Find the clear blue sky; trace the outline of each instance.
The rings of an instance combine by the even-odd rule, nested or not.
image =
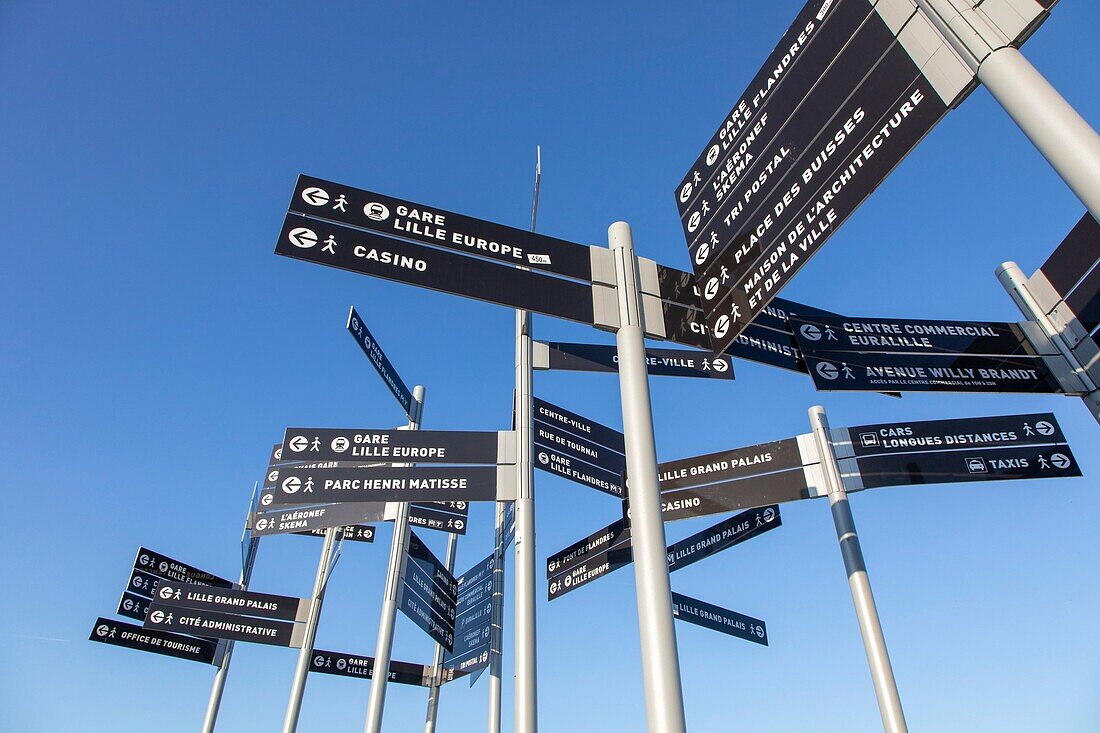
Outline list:
[[[0,10],[0,178],[7,256],[0,289],[0,466],[8,519],[0,541],[6,602],[0,608],[0,709],[10,731],[196,730],[213,669],[85,641],[96,616],[112,613],[139,544],[223,575],[237,574],[240,525],[250,490],[285,425],[385,427],[402,422],[401,411],[342,326],[354,303],[408,382],[427,385],[426,428],[506,429],[512,391],[512,312],[501,308],[276,257],[272,252],[296,175],[302,172],[517,226],[528,223],[535,144],[544,146],[540,231],[573,241],[604,244],[610,222],[629,220],[639,253],[687,270],[672,190],[798,10],[801,0],[763,3],[449,3],[206,4],[4,3]],[[806,377],[740,361],[735,382],[653,381],[659,455],[663,461],[807,432],[806,408],[822,402],[835,425],[1054,410],[1087,474],[1082,479],[885,489],[855,496],[853,504],[910,726],[916,731],[1095,731],[1100,723],[1100,672],[1097,426],[1076,399],[1047,396],[817,394]],[[995,265],[1013,258],[1031,273],[1081,215],[1083,208],[983,89],[945,119],[783,294],[789,298],[851,315],[1017,320],[1018,313],[993,276]],[[772,646],[764,648],[692,626],[677,626],[691,730],[874,731],[880,725],[845,577],[825,503],[783,506],[783,528],[673,575],[673,589],[766,620]],[[549,605],[540,580],[540,719],[546,731],[633,731],[645,728],[632,572],[624,570]],[[1095,56],[1100,9],[1090,0],[1065,0],[1023,51],[1095,127],[1100,122]],[[336,571],[317,638],[324,649],[372,653],[389,529],[382,527],[377,544],[349,546]],[[274,730],[282,719],[295,653],[278,647],[240,646],[226,692],[221,730]],[[612,521],[619,507],[604,495],[537,473],[539,558]],[[358,730],[365,712],[368,682],[320,676],[309,681],[300,731]],[[264,540],[253,588],[290,595],[308,594],[320,544],[306,537]],[[536,376],[537,395],[612,425],[621,425],[614,377],[555,373]],[[486,714],[486,681],[444,689],[439,730],[479,730]],[[415,730],[424,716],[424,690],[392,685],[385,719],[389,730]],[[488,552],[492,511],[478,506],[458,554],[461,571]],[[430,640],[403,616],[398,622],[395,658],[428,662]],[[537,338],[611,343],[609,335],[539,316]],[[667,527],[676,540],[718,520],[712,518]],[[511,721],[511,630],[508,626],[505,715]]]

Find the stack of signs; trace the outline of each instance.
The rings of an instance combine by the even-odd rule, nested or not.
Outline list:
[[[797,316],[792,319],[795,336],[818,390],[997,392],[1060,392],[1059,383],[1018,325],[1009,323],[987,322]]]
[[[539,369],[618,373],[617,347],[607,345],[535,341],[533,353],[533,369]],[[646,348],[646,361],[648,374],[652,376],[670,376],[734,380],[734,375],[731,358],[725,355],[714,355],[708,351],[672,349]]]
[[[540,399],[534,397],[533,434],[535,467],[620,498],[624,496],[622,476],[626,466],[624,437],[620,432]]]
[[[809,0],[677,187],[675,195],[715,354],[723,352],[953,105],[957,104],[973,86],[973,72],[912,2],[873,2],[869,0]],[[1006,8],[1007,0],[991,0],[979,11],[990,26],[1001,28],[1003,38],[1022,40],[1046,12],[1038,3],[1028,3],[1032,15],[1023,26],[1007,28],[1005,18],[1022,19],[1018,2]]]
[[[454,648],[444,657],[444,666],[448,673],[447,678],[453,679],[482,669],[489,665],[493,618],[494,575],[495,555],[491,554],[457,578],[458,587],[455,626]]]
[[[597,300],[601,305],[609,301],[610,287],[594,285],[593,248],[328,181],[300,175],[275,250],[276,254],[418,286],[592,325],[596,322]]]
[[[304,635],[304,624],[310,608],[310,600],[206,585],[161,581],[158,585],[144,625],[146,629],[162,631],[180,631],[218,638],[300,648]]]
[[[362,542],[374,542],[374,527],[357,523],[366,520],[376,521],[381,519],[385,508],[383,504],[371,505],[320,505],[308,508],[295,507],[288,510],[270,509],[274,503],[280,472],[283,468],[301,464],[296,464],[282,460],[282,443],[273,447],[259,497],[259,504],[263,511],[256,512],[250,517],[249,528],[253,535],[260,536],[289,533],[323,537],[329,528],[340,526],[343,539]]]
[[[832,436],[847,491],[853,491],[885,486],[1081,476],[1080,470],[1052,413],[880,424],[835,429]]]
[[[631,563],[632,553],[628,519],[620,519],[548,558],[549,599],[553,600]],[[778,506],[773,505],[753,509],[724,520],[709,528],[668,546],[666,550],[669,572],[676,571],[780,526],[782,522]],[[765,624],[761,621],[684,596],[674,604],[677,617],[758,643],[767,644]]]
[[[280,467],[273,504],[317,504],[351,502],[496,501],[498,488],[507,495],[515,479],[515,471],[502,469],[500,464],[515,464],[515,432],[433,431],[308,428],[287,428],[282,449],[285,456],[319,463]],[[447,466],[340,465],[341,460],[375,460],[385,463],[490,464]]]
[[[232,582],[142,547],[138,551],[129,581],[120,601],[117,614],[144,622],[156,590],[160,582],[182,583],[199,582],[222,588],[230,588]],[[168,631],[145,629],[138,625],[99,617],[89,638],[93,641],[207,663],[215,663],[218,649],[218,642],[206,633],[200,637]]]
[[[817,452],[810,433],[782,440],[661,463],[658,468],[663,514],[665,522],[824,495],[823,481]],[[629,518],[629,506],[624,503],[624,514]]]
[[[1061,337],[1095,384],[1100,382],[1100,224],[1087,212],[1042,266],[1028,279],[1026,286],[1041,310],[1060,333]],[[1089,406],[1095,415],[1100,415],[1100,403],[1095,402]]]
[[[364,679],[373,679],[375,661],[373,657],[320,650],[312,651],[312,656],[309,672],[313,672]],[[398,661],[390,661],[388,681],[403,684],[419,686],[428,686],[432,685],[431,666]]]
[[[408,552],[402,576],[402,591],[398,602],[401,611],[439,644],[449,651],[453,649],[458,585],[453,575],[414,532],[410,530]]]

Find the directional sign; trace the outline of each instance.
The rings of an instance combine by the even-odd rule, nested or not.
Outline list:
[[[763,621],[741,614],[678,593],[672,592],[673,614],[675,618],[763,645],[768,646],[766,626]]]
[[[611,548],[588,556],[581,562],[570,567],[551,578],[548,587],[548,600],[553,600],[631,563],[632,559],[632,551],[629,544],[621,543]]]
[[[305,622],[311,602],[307,599],[290,597],[244,590],[221,588],[211,586],[161,581],[155,593],[154,604],[164,608],[191,609],[201,611],[212,611],[272,619]]]
[[[582,539],[559,552],[547,558],[547,579],[551,578],[569,570],[596,555],[629,541],[630,533],[629,523],[624,519],[618,519],[607,526]]]
[[[412,419],[412,411],[413,399],[412,394],[360,316],[352,305],[350,309],[346,327],[389,388],[409,418]]]
[[[729,197],[728,186],[746,176],[747,169],[767,141],[771,140],[810,92],[826,68],[833,62],[870,12],[870,3],[861,2],[817,0],[804,6],[742,95],[733,106],[676,189],[676,203],[681,216],[686,218],[705,201],[711,209]]]
[[[194,567],[140,546],[135,559],[134,568],[158,577],[179,582],[200,583],[223,587],[233,587],[233,582],[208,572]]]
[[[534,444],[535,467],[619,498],[623,498],[625,494],[621,472],[615,473],[598,468],[587,463],[573,458],[552,447],[540,444]]]
[[[339,502],[418,501],[439,500],[492,501],[496,499],[498,484],[506,487],[516,472],[493,466],[455,466],[429,467],[302,469],[283,469],[283,478],[274,499],[274,504],[310,504]]]
[[[299,213],[349,224],[392,236],[416,241],[510,264],[528,267],[582,280],[592,280],[590,247],[412,202],[301,175],[298,180],[289,209]]]
[[[145,598],[151,599],[157,585],[161,578],[146,572],[134,569],[127,584],[127,591]]]
[[[408,520],[411,525],[462,535],[466,534],[468,509],[460,511],[450,511],[445,508],[444,504],[461,504],[466,506],[467,502],[438,502],[436,503],[417,503],[409,505]]]
[[[432,598],[421,595],[425,587],[433,589],[437,588],[415,562],[409,562],[406,566],[406,579],[403,583],[399,606],[402,612],[439,644],[449,650],[453,648],[454,637],[453,604],[449,608],[444,604],[433,602]]]
[[[252,529],[255,535],[261,536],[317,530],[323,534],[326,529],[334,527],[342,527],[365,521],[382,521],[385,513],[385,502],[379,502],[375,504],[357,502],[341,504],[330,504],[318,506],[268,511],[254,514],[252,520]]]
[[[445,656],[444,668],[465,674],[470,673],[488,664],[493,618],[493,569],[495,565],[494,555],[490,554],[458,578],[458,597],[456,609],[455,638],[454,649]]]
[[[314,428],[292,428],[286,428],[283,450],[284,456],[299,457],[304,461],[351,461],[368,459],[387,462],[478,464],[515,463],[514,452],[507,445],[507,438],[512,432],[468,431],[431,431]]]
[[[458,592],[458,583],[453,575],[414,531],[410,531],[407,551],[410,558],[422,564],[426,568],[433,580],[440,588],[450,605],[453,606]]]
[[[344,540],[368,543],[373,543],[375,538],[375,527],[371,525],[348,525],[339,528],[338,537]],[[294,532],[293,534],[320,537],[325,537],[327,533],[327,529],[317,529]]]
[[[289,213],[280,234],[275,252],[281,255],[400,282],[592,325],[594,321],[592,286],[447,251],[409,243]]]
[[[309,672],[313,672],[366,679],[373,679],[375,661],[373,657],[320,650],[315,649],[312,653]],[[419,686],[431,686],[431,670],[429,666],[397,661],[390,661],[388,681],[403,684]]]
[[[914,391],[1060,393],[1061,388],[1040,357],[997,357],[918,354],[885,354],[859,353],[819,356],[806,353],[804,357],[817,389],[827,391]]]
[[[151,603],[151,599],[134,593],[124,592],[120,600],[116,613],[119,615],[143,622]]]
[[[900,319],[876,319],[839,317],[829,318],[797,316],[791,319],[796,340],[803,353],[815,355],[819,352],[859,352],[967,355],[1026,356],[1036,353],[1018,326],[1012,323]]]
[[[1028,414],[942,420],[898,422],[849,427],[845,429],[852,453],[857,456],[912,452],[917,451],[1005,447],[1065,443],[1065,437],[1053,413]],[[834,436],[842,431],[834,431]]]
[[[1091,271],[1095,274],[1095,267],[1100,257],[1100,225],[1090,213],[1086,212],[1042,266],[1038,269],[1060,297],[1065,299],[1081,287],[1086,276]],[[1085,287],[1085,293],[1078,297],[1079,305],[1094,302],[1096,298],[1096,290],[1091,287]],[[1075,307],[1074,312],[1080,313]]]
[[[555,426],[563,430],[620,453],[625,454],[625,441],[621,432],[603,425],[534,396],[533,401],[534,410],[533,418],[546,424]]]
[[[726,354],[793,371],[807,372],[800,356],[800,352],[791,335],[786,333],[759,326],[754,323],[747,326],[726,349]],[[691,346],[710,347],[709,331],[703,311],[671,303],[663,303],[664,331],[667,340]]]
[[[733,380],[734,374],[731,357],[725,355],[715,356],[708,351],[646,348],[646,361],[648,373],[652,376],[673,376]],[[545,367],[541,367],[536,356],[535,368],[544,368],[552,370],[565,370],[614,373],[618,372],[617,347],[593,344],[551,342],[545,344],[547,360]]]
[[[148,629],[129,623],[107,619],[101,617],[97,619],[89,638],[92,641],[170,656],[209,664],[213,663],[218,645],[211,641],[171,632]]]
[[[533,422],[533,439],[535,446],[549,448],[574,460],[592,465],[614,475],[622,473],[626,467],[626,459],[622,453],[606,448],[594,442],[576,436],[558,428],[554,425],[543,422],[536,418]]]
[[[658,467],[658,476],[662,493],[756,475],[790,469],[803,466],[804,462],[797,437],[661,463]]]
[[[1005,448],[977,448],[961,450],[878,455],[841,461],[842,473],[851,477],[851,464],[854,459],[860,485],[851,488],[871,488],[902,485],[1047,478],[1081,476],[1080,468],[1067,445],[1060,445]]]
[[[666,522],[803,499],[825,495],[820,480],[810,481],[808,475],[813,466],[748,477],[695,488],[661,493],[662,515]],[[624,513],[629,518],[629,506],[624,502]]]
[[[283,621],[160,605],[154,601],[145,620],[144,628],[199,634],[210,637],[282,646],[301,647],[304,625]]]
[[[722,521],[710,528],[670,545],[667,550],[667,561],[670,572],[681,569],[753,537],[779,527],[782,523],[778,504],[752,509]]]

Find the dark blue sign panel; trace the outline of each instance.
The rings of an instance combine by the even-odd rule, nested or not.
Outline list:
[[[214,660],[217,644],[214,642],[172,632],[148,629],[129,623],[99,617],[88,639],[92,641],[170,656],[209,664]]]
[[[375,661],[373,657],[335,652],[315,649],[312,653],[309,671],[340,676],[373,679]],[[429,686],[428,671],[424,665],[397,661],[390,661],[388,681],[403,684],[419,686]]]
[[[669,376],[734,380],[734,374],[730,356],[714,356],[712,352],[676,349],[646,348],[647,371],[652,376]],[[576,343],[548,342],[548,369],[553,370],[563,370],[618,373],[617,347],[612,346]]]
[[[675,618],[756,643],[768,646],[766,624],[761,620],[748,616],[674,592],[673,593],[673,614]]]
[[[395,397],[408,417],[412,420],[412,411],[413,399],[412,394],[390,361],[353,306],[350,310],[347,323],[347,328],[380,375]]]

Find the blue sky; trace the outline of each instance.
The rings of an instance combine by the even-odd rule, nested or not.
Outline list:
[[[94,617],[112,613],[139,544],[222,575],[237,574],[240,526],[251,487],[286,425],[385,427],[402,423],[402,413],[342,325],[353,303],[409,384],[427,385],[426,428],[504,429],[510,417],[513,315],[506,309],[276,257],[272,252],[296,175],[301,172],[516,226],[528,223],[535,145],[544,148],[540,231],[577,242],[604,245],[609,223],[629,220],[639,254],[688,270],[672,190],[802,4],[783,0],[769,3],[445,4],[441,3],[211,4],[5,3],[0,11],[0,158],[8,256],[1,280],[0,461],[9,518],[1,542],[6,602],[0,609],[0,702],[11,730],[60,732],[119,729],[195,730],[206,699],[212,668],[86,642]],[[1047,396],[817,394],[804,376],[739,361],[736,382],[652,381],[659,458],[667,460],[804,433],[808,406],[824,403],[834,425],[1053,410],[1087,475],[1081,479],[884,489],[857,495],[852,501],[910,727],[930,731],[1092,731],[1100,717],[1100,642],[1093,611],[1098,602],[1096,425],[1077,399]],[[1078,219],[1084,209],[983,89],[945,119],[782,294],[788,298],[850,315],[1016,321],[1018,313],[992,274],[997,263],[1013,258],[1030,274]],[[768,649],[683,624],[677,630],[691,730],[876,730],[878,714],[827,506],[820,501],[783,506],[784,527],[673,575],[673,589],[766,620]],[[548,605],[539,581],[540,720],[547,731],[643,730],[644,720],[632,572],[624,570]],[[1100,120],[1094,60],[1100,8],[1085,0],[1065,0],[1023,51],[1094,127]],[[325,649],[370,654],[373,648],[390,529],[381,527],[377,544],[348,546],[332,581],[317,641]],[[227,687],[220,730],[272,730],[281,722],[295,654],[285,649],[241,645]],[[537,473],[539,558],[612,521],[619,507],[604,495]],[[307,595],[321,544],[307,537],[264,540],[252,586],[259,591]],[[299,730],[358,729],[365,710],[369,683],[321,676],[310,680]],[[621,425],[616,381],[606,375],[537,374],[536,395],[611,425]],[[476,730],[485,723],[486,683],[443,690],[440,730]],[[391,685],[385,725],[408,731],[423,721],[424,690]],[[460,572],[489,552],[492,518],[486,506],[476,507],[458,553]],[[426,663],[432,644],[410,621],[399,618],[394,658]],[[537,316],[537,338],[611,343],[610,334]],[[719,518],[668,525],[669,540],[684,538]],[[511,720],[511,627],[506,632],[505,720]]]

